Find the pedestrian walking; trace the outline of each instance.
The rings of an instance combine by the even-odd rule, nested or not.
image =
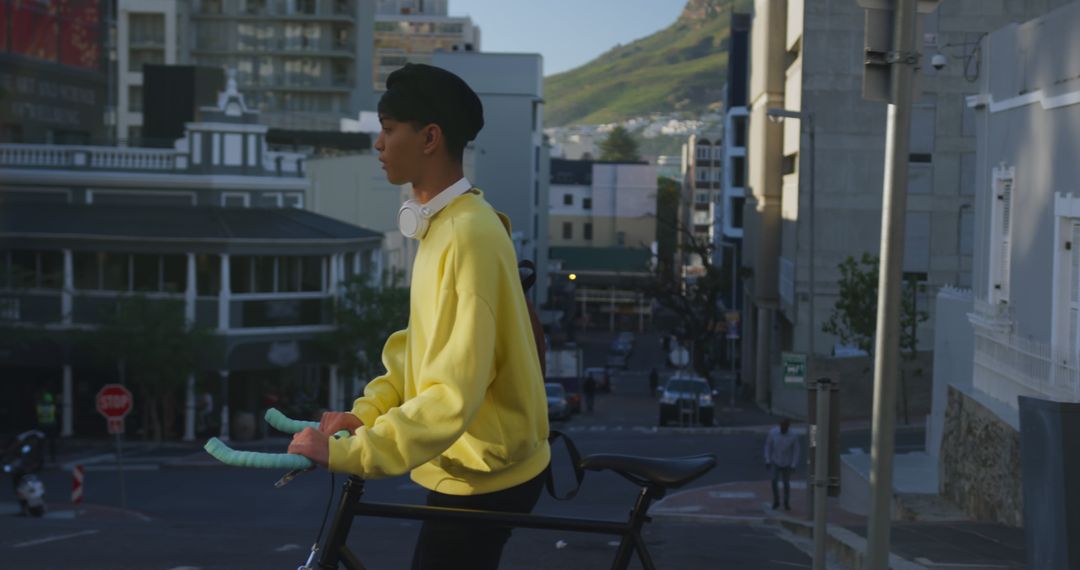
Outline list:
[[[764,450],[766,467],[772,469],[772,479],[771,486],[773,501],[772,509],[779,509],[778,482],[783,481],[783,501],[785,510],[790,511],[790,476],[799,459],[799,448],[798,437],[790,431],[790,421],[786,418],[781,420],[778,426],[771,429],[767,437]]]
[[[658,370],[654,367],[650,370],[649,379],[649,385],[650,395],[655,397],[656,395],[659,379]]]
[[[594,376],[590,374],[586,378],[583,386],[586,405],[586,412],[592,414],[594,407],[594,403],[596,388],[596,382]]]

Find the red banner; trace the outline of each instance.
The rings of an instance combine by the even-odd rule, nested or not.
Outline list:
[[[12,13],[12,52],[37,59],[57,61],[58,32],[57,2],[47,0],[13,0],[11,4]]]
[[[98,69],[101,55],[99,0],[61,0],[60,37],[60,64],[90,69]]]

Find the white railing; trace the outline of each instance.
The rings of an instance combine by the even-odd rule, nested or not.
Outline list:
[[[175,160],[178,152],[171,149],[142,149],[115,147],[91,147],[90,152],[90,167],[106,169],[143,170],[171,170],[175,168]]]
[[[0,149],[0,166],[27,167],[67,167],[97,169],[142,170],[173,170],[176,166],[176,158],[180,153],[173,149],[153,149],[95,146],[71,146],[16,144],[1,144]]]
[[[1046,343],[1020,337],[1010,332],[1002,332],[1000,328],[982,325],[973,319],[974,329],[974,358],[975,372],[973,380],[975,387],[1014,408],[1018,408],[1017,396],[1024,395],[1065,402],[1080,402],[1080,369],[1077,365],[1076,356],[1054,349]]]

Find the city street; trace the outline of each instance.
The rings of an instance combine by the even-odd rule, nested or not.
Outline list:
[[[279,568],[300,566],[317,534],[330,490],[330,478],[325,472],[303,475],[282,490],[272,486],[281,473],[223,467],[193,448],[165,447],[153,449],[133,442],[125,459],[126,509],[121,507],[119,477],[105,442],[84,454],[87,464],[84,502],[76,507],[67,502],[71,486],[71,474],[56,468],[44,473],[51,513],[40,521],[17,516],[10,487],[0,491],[0,557],[14,566],[40,568]],[[553,426],[570,434],[583,454],[602,452],[663,456],[715,453],[721,459],[716,469],[690,485],[691,489],[725,483],[766,480],[767,474],[760,456],[766,426],[723,427],[705,428],[655,428],[656,404],[648,389],[647,373],[633,366],[657,357],[646,340],[631,360],[631,369],[615,378],[612,394],[598,394],[595,413],[579,415]],[[678,517],[658,516],[645,532],[650,551],[660,568],[809,568],[809,557],[781,537],[781,529],[758,520],[703,524]],[[504,554],[504,568],[594,568],[607,566],[615,551],[615,537],[552,531],[518,530]],[[557,502],[545,494],[537,510],[549,514],[602,518],[622,518],[632,505],[637,489],[615,474],[589,472],[580,494],[570,502]],[[376,519],[358,519],[349,542],[371,568],[407,568],[419,523]],[[394,502],[421,502],[425,492],[406,478],[369,482],[367,499]],[[554,450],[560,484],[572,479],[561,445]],[[274,451],[285,448],[285,440],[279,438],[244,448]],[[766,420],[769,416],[748,410],[744,414]]]

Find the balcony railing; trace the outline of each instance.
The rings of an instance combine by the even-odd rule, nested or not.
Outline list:
[[[172,149],[148,149],[117,147],[96,147],[14,144],[1,144],[0,149],[0,166],[59,168],[110,169],[127,170],[149,170],[162,171],[175,169],[179,152]]]
[[[1018,336],[1011,329],[1011,320],[1007,306],[975,301],[975,311],[968,316],[974,327],[974,387],[1014,408],[1018,408],[1017,396],[1023,395],[1059,401],[1080,402],[1080,370],[1076,351],[1058,350],[1046,343]]]

